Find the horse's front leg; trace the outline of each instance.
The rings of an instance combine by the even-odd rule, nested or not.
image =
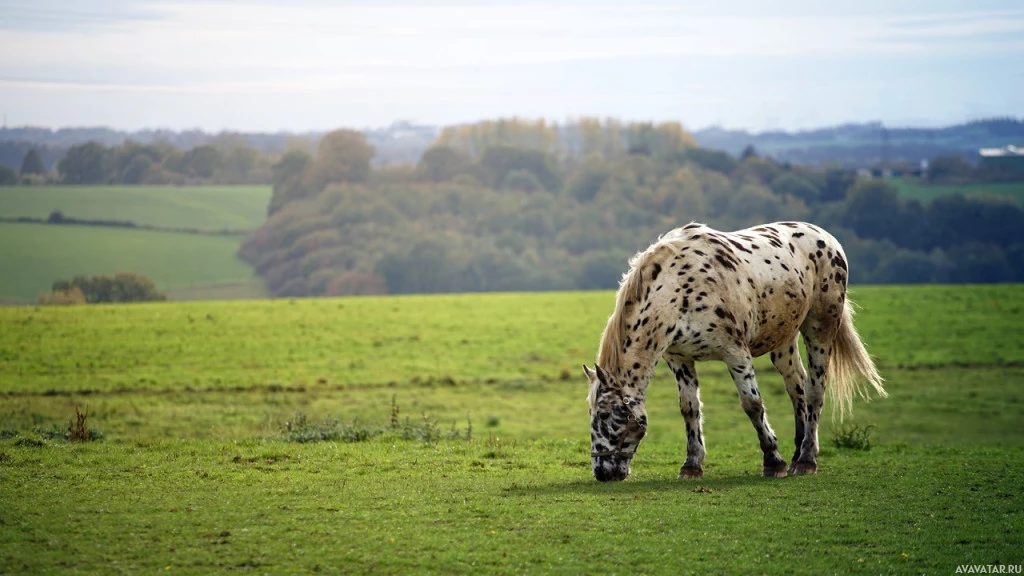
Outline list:
[[[705,455],[705,449],[702,425],[702,404],[700,400],[698,379],[693,361],[677,356],[667,354],[664,358],[675,376],[678,390],[680,411],[685,421],[687,437],[687,457],[679,473],[679,478],[699,478],[703,476],[703,469],[702,465]]]
[[[737,389],[741,405],[748,416],[758,435],[761,448],[763,452],[763,473],[765,477],[783,477],[787,476],[786,463],[779,454],[777,437],[768,422],[763,401],[758,389],[751,355],[747,349],[738,349],[726,355],[725,360]]]

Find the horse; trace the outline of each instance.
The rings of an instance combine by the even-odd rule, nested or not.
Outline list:
[[[602,334],[594,369],[582,365],[589,382],[592,472],[597,481],[622,481],[630,474],[630,464],[647,429],[645,393],[659,359],[663,358],[676,378],[680,410],[687,433],[687,454],[678,478],[702,478],[705,449],[696,361],[716,360],[725,362],[738,392],[739,401],[757,433],[763,456],[763,476],[770,477],[816,473],[819,423],[828,381],[833,411],[841,419],[850,412],[855,391],[867,399],[871,389],[883,397],[887,395],[880,375],[853,325],[854,308],[847,296],[848,265],[842,246],[831,234],[807,222],[776,222],[733,232],[722,232],[696,222],[666,233],[644,251],[633,256],[617,290],[615,307]],[[778,439],[769,424],[753,367],[753,359],[767,353],[782,376],[793,407],[795,422],[795,450],[790,467],[780,455]],[[797,342],[802,333],[807,352],[809,370],[804,368]]]

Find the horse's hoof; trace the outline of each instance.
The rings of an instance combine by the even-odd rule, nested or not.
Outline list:
[[[678,477],[680,479],[703,478],[703,470],[701,466],[691,467],[683,466],[680,470]]]
[[[817,470],[816,463],[812,462],[793,462],[789,470],[789,474],[796,475],[815,474]]]
[[[780,464],[772,466],[765,466],[764,469],[763,476],[767,478],[783,478],[787,476],[786,464],[784,462]]]

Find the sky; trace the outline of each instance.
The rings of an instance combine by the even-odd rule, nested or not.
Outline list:
[[[891,126],[941,126],[994,116],[1024,117],[1024,1],[876,0],[705,0],[693,2],[520,1],[510,2],[191,0],[0,0],[0,109],[8,126],[105,126],[127,130],[150,128],[257,131],[296,131],[380,127],[398,121],[445,125],[512,116],[564,121],[583,116],[615,117],[627,121],[679,121],[692,130],[715,126],[759,131],[805,129],[854,122],[881,122]]]

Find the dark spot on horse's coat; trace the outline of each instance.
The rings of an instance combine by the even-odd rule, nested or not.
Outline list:
[[[715,259],[724,267],[731,271],[737,270],[734,264],[735,261],[720,252],[716,254]]]
[[[661,265],[658,263],[654,263],[652,268],[651,281],[656,280],[662,269]]]
[[[804,236],[805,234],[802,232],[796,232],[792,234],[793,239],[794,238],[799,238]]]
[[[729,242],[739,250],[748,253],[753,253],[748,249],[747,249],[740,244],[741,243],[734,241],[736,240],[728,239]]]
[[[634,362],[633,367],[633,369],[639,369],[640,367],[640,366],[639,362]]]
[[[826,244],[824,241],[819,239],[816,243],[817,248],[825,248]]]
[[[837,253],[833,259],[833,264],[843,269],[843,270],[847,270],[847,265],[842,255]]]

